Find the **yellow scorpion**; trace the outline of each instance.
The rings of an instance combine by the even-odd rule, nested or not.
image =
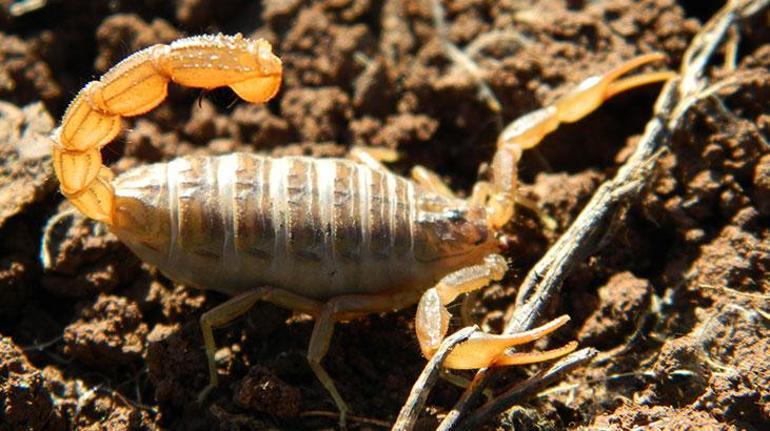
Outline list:
[[[382,164],[390,155],[385,152],[353,148],[349,159],[277,158],[241,153],[218,156],[195,156],[134,168],[116,178],[102,162],[100,150],[120,133],[122,118],[139,115],[152,110],[166,98],[169,82],[205,89],[227,86],[247,102],[264,103],[278,93],[283,66],[267,41],[220,35],[183,38],[169,45],[156,45],[131,55],[77,93],[53,136],[53,161],[63,195],[85,215],[103,223],[135,253],[177,282],[230,294],[233,298],[204,313],[200,318],[210,373],[210,388],[217,384],[213,328],[223,326],[262,300],[311,315],[316,319],[307,354],[309,364],[340,410],[342,424],[349,409],[320,362],[327,352],[335,323],[369,314],[401,309],[417,303],[416,332],[423,355],[430,359],[445,337],[451,317],[445,306],[461,295],[502,279],[508,267],[500,252],[500,230],[514,215],[518,162],[523,150],[534,147],[562,122],[574,122],[596,109],[607,98],[634,87],[670,78],[671,72],[653,72],[622,78],[629,71],[664,57],[660,54],[641,55],[603,75],[590,77],[556,103],[521,117],[506,128],[499,138],[489,181],[477,182],[468,200],[457,198],[436,174],[419,165],[413,169],[411,180],[395,175]],[[508,348],[541,338],[568,322],[569,316],[563,316],[532,330],[514,335],[496,335],[478,332],[453,350],[443,365],[454,370],[541,362],[564,355],[577,348],[575,342],[543,352],[508,352]]]

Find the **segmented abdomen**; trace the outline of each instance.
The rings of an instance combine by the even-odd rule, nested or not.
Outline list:
[[[138,171],[116,181],[117,196],[141,193],[136,189],[146,188],[150,177],[164,177],[160,188],[155,187],[156,205],[167,205],[168,223],[168,250],[153,259],[134,247],[137,254],[155,264],[175,279],[230,293],[263,284],[288,289],[315,298],[322,299],[345,293],[369,293],[389,290],[424,281],[432,276],[414,264],[415,186],[403,178],[346,160],[297,157],[271,158],[241,153],[218,157],[186,157]],[[122,238],[131,246],[131,238]]]

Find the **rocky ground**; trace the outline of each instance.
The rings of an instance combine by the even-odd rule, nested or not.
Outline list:
[[[428,0],[212,1],[0,1],[0,407],[0,430],[247,429],[314,429],[335,427],[334,406],[304,360],[312,325],[310,318],[261,303],[244,318],[218,333],[221,383],[205,407],[194,401],[208,379],[197,318],[226,297],[177,285],[140,261],[102,227],[71,212],[52,177],[47,136],[78,89],[130,53],[147,46],[202,32],[241,33],[270,40],[285,66],[283,90],[266,107],[240,103],[229,89],[206,92],[172,87],[168,100],[151,114],[125,121],[125,132],[102,153],[115,172],[189,153],[219,154],[237,151],[338,156],[357,144],[394,148],[402,155],[392,169],[405,175],[411,165],[423,164],[439,172],[460,194],[467,194],[493,152],[500,125],[552,101],[587,76],[600,73],[640,53],[661,51],[675,70],[693,36],[722,3],[702,0],[540,0],[463,0],[442,2],[447,27],[437,31]],[[651,185],[618,219],[600,251],[574,270],[549,315],[571,314],[573,321],[540,348],[560,345],[572,339],[604,351],[600,358],[526,404],[514,407],[488,424],[489,428],[586,429],[766,429],[770,421],[770,150],[770,72],[770,38],[767,14],[738,31],[737,72],[715,67],[713,75],[753,71],[759,77],[694,105],[658,160]],[[659,84],[618,96],[581,122],[561,128],[536,149],[526,153],[521,167],[523,206],[509,227],[511,271],[503,282],[484,289],[473,314],[485,330],[500,331],[521,279],[571,222],[602,181],[611,177],[630,153],[651,113]],[[325,364],[354,412],[351,429],[379,429],[394,420],[424,362],[414,338],[413,308],[339,325]],[[434,429],[462,391],[443,381],[431,393],[417,430]],[[442,36],[466,52],[479,68],[475,77],[446,54]],[[540,369],[536,366],[509,369],[491,386],[498,391]],[[497,112],[479,92],[479,82],[485,83],[502,108]]]

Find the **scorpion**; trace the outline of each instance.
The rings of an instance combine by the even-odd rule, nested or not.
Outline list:
[[[518,162],[524,150],[534,147],[561,123],[577,121],[600,106],[607,98],[635,87],[669,79],[672,72],[651,72],[622,77],[639,66],[664,59],[662,53],[643,54],[604,74],[591,77],[551,105],[522,116],[505,128],[499,136],[488,180],[476,183],[467,199],[458,198],[436,173],[420,166],[413,167],[410,180],[390,172],[384,165],[393,156],[384,151],[354,146],[348,158],[272,157],[243,153],[215,156],[186,156],[164,163],[136,167],[116,177],[103,163],[100,150],[119,135],[123,118],[150,112],[166,98],[169,82],[207,90],[228,86],[245,102],[265,103],[279,91],[283,65],[266,40],[216,34],[182,38],[168,45],[155,45],[131,55],[82,88],[65,111],[60,125],[52,134],[53,164],[62,195],[87,217],[103,223],[137,255],[176,282],[233,296],[200,316],[210,381],[203,394],[218,385],[213,329],[224,326],[262,300],[315,317],[307,355],[309,365],[336,405],[343,425],[349,409],[322,365],[336,322],[417,305],[415,329],[421,352],[430,359],[447,334],[451,316],[446,307],[459,296],[502,279],[509,267],[501,254],[501,230],[515,214]],[[568,322],[566,314],[534,329],[513,335],[496,335],[478,331],[448,354],[443,366],[454,370],[535,363],[555,359],[576,349],[576,341],[548,351],[512,352],[508,348],[539,339]]]

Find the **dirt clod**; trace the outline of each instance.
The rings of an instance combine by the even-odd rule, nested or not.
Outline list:
[[[53,170],[50,161],[48,134],[53,130],[54,120],[41,103],[30,104],[21,109],[12,104],[0,101],[0,228],[7,219],[23,211],[27,206],[44,198],[54,190],[54,184],[50,180]]]
[[[339,141],[343,138],[342,133],[351,114],[349,107],[350,101],[345,92],[336,87],[326,87],[317,89],[291,90],[286,92],[282,100],[281,110],[283,115],[300,133],[301,138],[310,142]]]
[[[760,159],[756,166],[753,180],[754,186],[754,201],[759,211],[766,216],[770,216],[770,154],[767,154]]]
[[[633,328],[634,323],[647,308],[652,295],[652,287],[649,281],[637,278],[629,272],[616,274],[608,280],[606,285],[598,288],[598,297],[599,303],[596,310],[587,320],[578,334],[578,340],[583,343],[601,348],[608,348],[623,340],[624,335],[628,337],[630,328]]]
[[[137,305],[126,298],[109,295],[100,295],[95,303],[83,306],[79,319],[64,330],[65,353],[93,367],[110,367],[114,364],[123,365],[134,362],[142,356],[148,331],[147,325],[142,322],[142,315]]]
[[[183,406],[198,396],[197,392],[203,389],[207,383],[208,375],[206,365],[206,360],[201,343],[200,329],[196,321],[191,321],[180,330],[173,327],[156,327],[152,332],[151,341],[148,345],[146,359],[150,378],[155,388],[155,397],[159,403],[169,403],[175,406]]]
[[[61,411],[54,405],[42,372],[30,364],[19,347],[13,344],[10,338],[0,335],[0,422],[11,429],[40,430],[67,430],[65,419]]]
[[[62,96],[62,90],[53,78],[50,68],[35,49],[34,45],[16,36],[0,33],[0,99],[22,105],[39,100],[50,101]]]
[[[632,406],[624,405],[610,414],[597,417],[591,427],[613,431],[618,431],[639,428],[662,431],[675,429],[729,431],[736,430],[734,426],[722,423],[710,416],[707,412],[689,409],[680,410],[665,406],[646,407],[636,408]]]
[[[238,385],[234,393],[234,401],[242,407],[251,409],[279,417],[294,417],[298,415],[301,404],[301,394],[298,389],[287,384],[271,373],[269,369],[259,366],[255,366],[250,369],[248,374]]]
[[[135,276],[139,266],[139,260],[109,232],[102,226],[70,210],[59,214],[51,220],[46,228],[41,254],[44,266],[48,272],[43,279],[43,285],[47,290],[60,296],[79,297],[96,292],[110,292],[122,283],[129,281]]]

